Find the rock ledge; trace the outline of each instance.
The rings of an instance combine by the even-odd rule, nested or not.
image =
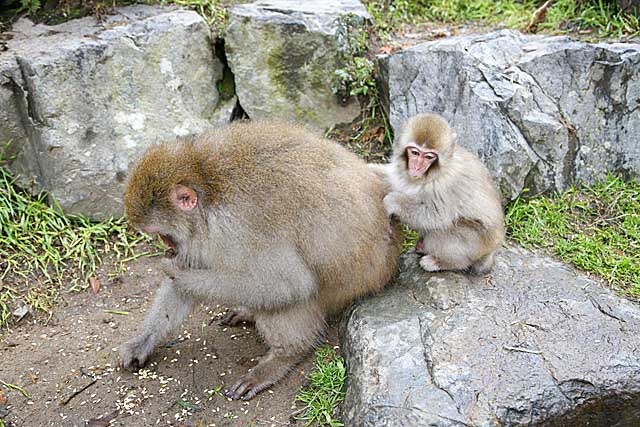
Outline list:
[[[507,248],[500,253],[494,273],[489,278],[473,277],[455,273],[428,274],[420,270],[415,255],[405,255],[397,284],[381,295],[361,302],[353,310],[344,328],[343,347],[348,366],[348,384],[343,421],[350,426],[587,426],[617,427],[637,425],[640,411],[640,308],[558,262],[517,248]]]

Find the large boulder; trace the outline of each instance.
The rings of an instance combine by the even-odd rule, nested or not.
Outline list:
[[[18,155],[10,168],[20,176],[20,183],[35,191],[46,190],[68,213],[83,213],[97,218],[122,215],[122,194],[129,164],[145,148],[153,143],[203,131],[215,121],[219,98],[215,83],[222,78],[222,64],[213,54],[210,30],[202,18],[194,12],[161,7],[133,6],[119,9],[99,23],[92,17],[75,20],[56,26],[34,25],[24,18],[13,25],[13,39],[8,42],[8,50],[0,55],[0,105],[4,110],[0,115],[0,138],[13,140],[12,153]]]
[[[238,5],[231,9],[229,23],[225,36],[225,48],[230,67],[234,74],[239,102],[251,119],[274,118],[301,121],[320,129],[328,128],[336,124],[350,122],[360,114],[359,104],[352,96],[345,104],[331,90],[333,72],[340,67],[340,52],[345,50],[346,40],[338,34],[339,16],[350,14],[357,17],[354,21],[364,25],[369,15],[358,0],[331,0],[319,2],[299,2],[287,0],[261,0],[253,3]]]
[[[486,277],[473,277],[457,273],[426,273],[419,268],[416,255],[404,256],[397,284],[381,295],[359,303],[348,318],[343,336],[343,349],[348,367],[347,393],[343,412],[345,424],[352,427],[430,426],[434,427],[557,426],[627,427],[638,425],[640,411],[640,308],[584,276],[553,260],[516,248],[508,248],[500,251],[494,273]]]
[[[0,152],[3,162],[17,155],[22,147],[29,143],[26,129],[22,122],[22,113],[20,110],[23,105],[22,97],[18,92],[10,76],[19,76],[20,71],[16,62],[4,62],[2,56],[0,56]]]
[[[380,84],[392,127],[397,131],[404,120],[417,113],[433,111],[442,114],[456,129],[461,144],[478,153],[496,176],[505,198],[514,198],[526,187],[536,191],[560,190],[565,188],[575,179],[591,182],[605,176],[608,171],[617,171],[629,177],[640,177],[640,145],[636,142],[640,131],[640,44],[606,43],[592,44],[575,41],[565,37],[526,36],[514,31],[505,30],[489,34],[457,37],[421,44],[412,48],[379,58]]]

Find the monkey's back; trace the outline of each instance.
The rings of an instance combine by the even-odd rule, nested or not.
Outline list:
[[[476,155],[465,148],[456,144],[454,154],[447,172],[440,181],[433,184],[434,197],[455,208],[450,211],[454,214],[453,222],[461,225],[468,224],[481,224],[478,234],[483,242],[484,252],[490,253],[497,249],[501,244],[504,238],[504,220],[500,197],[494,182],[488,169]],[[460,185],[460,183],[467,183],[467,185]],[[470,229],[476,229],[475,225]]]
[[[394,273],[400,248],[398,235],[388,236],[388,220],[382,201],[385,194],[385,184],[381,178],[368,169],[365,162],[338,144],[318,137],[301,127],[275,122],[251,122],[232,125],[200,139],[212,151],[207,167],[217,169],[216,176],[224,176],[227,183],[220,201],[220,208],[225,214],[242,216],[255,237],[254,241],[242,244],[275,245],[291,242],[317,278],[320,289],[319,300],[325,312],[338,310],[360,295],[382,288]],[[225,206],[233,206],[233,212],[225,211]]]

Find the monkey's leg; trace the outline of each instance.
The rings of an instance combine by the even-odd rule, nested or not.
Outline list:
[[[193,306],[192,299],[176,290],[172,280],[167,278],[162,284],[156,295],[153,305],[147,314],[140,334],[120,347],[120,366],[129,370],[136,370],[144,366],[148,358],[152,353],[158,343],[166,339],[170,332],[177,328],[189,314]]]
[[[483,275],[488,273],[492,268],[495,262],[495,252],[493,252],[481,258],[472,264],[471,268],[471,272],[478,275]]]
[[[420,265],[425,271],[434,272],[447,270],[451,270],[455,271],[460,270],[466,270],[472,264],[468,257],[463,255],[452,257],[448,257],[440,255],[430,255],[432,254],[423,256],[420,260]]]
[[[226,325],[233,326],[237,325],[242,322],[247,322],[251,323],[255,322],[254,316],[248,308],[240,306],[235,308],[230,308],[222,319],[221,324]]]
[[[423,241],[424,245],[423,249],[426,254],[420,261],[421,268],[431,272],[446,270],[465,270],[469,268],[477,257],[478,252],[482,251],[482,243],[479,235],[472,227],[454,227],[446,230],[435,232],[425,234]]]
[[[296,364],[300,362],[309,351],[318,344],[324,332],[326,325],[323,314],[315,302],[288,307],[286,309],[269,312],[256,312],[256,325],[270,347],[269,352],[261,358],[260,362],[245,375],[240,378],[226,393],[229,398],[249,400],[261,391],[269,387],[285,376]]]
[[[440,260],[435,257],[431,255],[425,255],[420,259],[419,263],[422,268],[426,271],[431,272],[436,272],[444,269],[440,265]]]

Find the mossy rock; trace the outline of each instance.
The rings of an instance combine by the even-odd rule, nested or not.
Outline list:
[[[319,4],[301,4],[293,6],[290,2],[277,1],[261,2],[237,6],[232,9],[225,39],[226,53],[237,84],[237,94],[241,105],[251,118],[276,118],[303,122],[320,129],[327,129],[337,124],[351,122],[361,111],[355,97],[344,102],[331,90],[333,72],[339,67],[340,40],[337,36],[338,18],[342,15],[350,13],[361,18],[361,24],[365,25],[368,15],[361,3],[356,1],[330,1]]]

